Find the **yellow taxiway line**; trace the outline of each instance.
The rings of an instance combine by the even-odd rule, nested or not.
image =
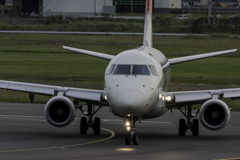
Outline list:
[[[54,149],[65,148],[75,147],[85,145],[87,145],[100,142],[108,140],[114,137],[115,135],[115,133],[113,131],[103,128],[100,129],[107,131],[111,133],[111,136],[107,137],[109,138],[102,139],[95,141],[83,143],[77,144],[68,145],[64,146],[59,146],[49,147],[41,148],[25,149],[10,150],[6,150],[0,151],[0,153],[13,152],[20,152],[31,151],[46,150]],[[24,118],[8,117],[7,118],[16,119],[29,120],[36,121],[40,121],[47,122],[44,120],[32,119]],[[74,123],[70,123],[74,125],[80,125],[75,123]],[[7,117],[3,117],[1,118],[5,118]]]

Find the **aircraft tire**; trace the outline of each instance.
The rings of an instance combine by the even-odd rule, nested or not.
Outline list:
[[[82,117],[80,121],[80,134],[82,135],[86,135],[88,127],[87,118],[86,117]]]
[[[199,123],[198,119],[194,119],[193,121],[192,130],[192,136],[199,136]]]
[[[131,145],[131,134],[129,133],[128,132],[125,136],[125,144],[127,145]]]
[[[133,138],[133,143],[134,145],[138,145],[139,143],[139,135],[136,133],[134,133]]]
[[[186,126],[185,119],[180,119],[179,122],[179,136],[185,136],[186,128]]]
[[[98,118],[97,116],[94,120],[93,128],[95,136],[96,135],[100,135],[101,124],[99,116]]]

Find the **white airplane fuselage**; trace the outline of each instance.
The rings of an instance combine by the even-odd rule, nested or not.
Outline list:
[[[153,48],[149,47],[143,47],[143,46],[136,49],[129,50],[122,52],[112,59],[106,69],[105,76],[105,90],[108,102],[110,106],[112,111],[116,116],[123,117],[130,115],[138,117],[142,117],[142,119],[153,118],[160,116],[166,113],[168,109],[166,107],[164,99],[164,91],[166,91],[169,82],[171,77],[171,70],[170,65],[166,57],[159,51]]]

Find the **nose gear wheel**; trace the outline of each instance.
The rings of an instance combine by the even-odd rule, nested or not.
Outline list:
[[[131,143],[132,141],[134,145],[138,145],[139,143],[139,134],[134,132],[136,131],[136,126],[135,124],[137,119],[138,118],[134,117],[130,116],[132,117],[127,116],[129,117],[125,117],[125,118],[124,122],[128,122],[127,126],[126,124],[127,128],[130,128],[130,130],[128,130],[129,132],[125,134],[125,144],[127,145],[131,145]]]
[[[125,144],[127,145],[131,145],[131,134],[130,133],[126,133],[125,138]]]
[[[134,133],[133,137],[132,141],[133,139],[133,143],[134,145],[138,145],[139,143],[139,137],[137,133]]]
[[[138,145],[139,143],[139,135],[136,133],[133,134],[133,135],[130,133],[126,133],[125,136],[125,144],[127,145],[131,145],[131,143],[132,141],[134,145]]]

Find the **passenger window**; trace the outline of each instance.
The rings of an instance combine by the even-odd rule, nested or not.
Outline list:
[[[149,65],[150,70],[151,72],[154,76],[158,76],[158,73],[154,65]]]
[[[135,75],[150,75],[149,69],[148,69],[147,65],[133,65],[133,69],[132,74]]]
[[[109,69],[108,68],[107,75],[113,74],[112,73],[116,66],[116,64],[112,64]]]
[[[117,75],[119,74],[122,75],[120,74],[129,75],[130,73],[130,71],[131,65],[118,65],[113,74]]]

